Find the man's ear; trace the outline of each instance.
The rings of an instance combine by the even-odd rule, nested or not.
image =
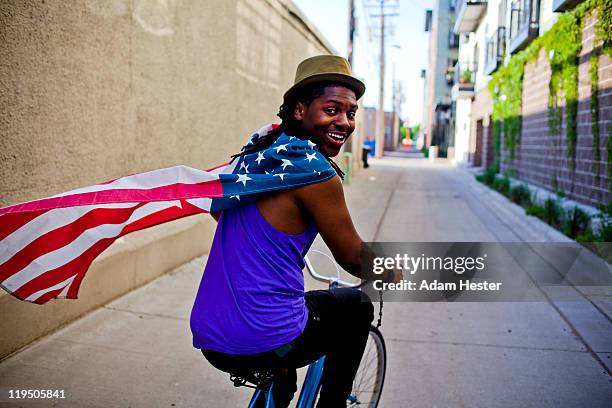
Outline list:
[[[298,102],[295,106],[293,114],[295,119],[299,121],[303,120],[304,119],[306,106],[303,102]]]

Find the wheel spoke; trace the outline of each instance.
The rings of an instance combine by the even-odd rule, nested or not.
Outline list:
[[[376,407],[381,395],[384,378],[385,365],[384,344],[382,339],[377,331],[370,330],[364,353],[354,380],[351,395],[353,397],[352,401],[347,401],[348,407]]]

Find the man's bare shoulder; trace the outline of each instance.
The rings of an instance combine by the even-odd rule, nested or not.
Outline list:
[[[336,175],[330,179],[320,182],[297,188],[291,191],[295,197],[302,201],[306,200],[307,201],[314,199],[312,198],[328,195],[332,195],[343,194],[342,183],[340,177]]]

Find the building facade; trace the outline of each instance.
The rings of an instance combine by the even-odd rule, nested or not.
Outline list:
[[[453,71],[457,58],[460,37],[453,32],[456,0],[437,0],[435,10],[426,12],[426,25],[425,30],[430,32],[428,68],[425,72],[425,92],[422,125],[420,131],[425,147],[434,145],[440,147],[440,151],[445,154],[448,146],[452,143],[453,135],[451,131],[451,95]]]
[[[610,181],[606,148],[610,132],[612,96],[612,65],[601,44],[595,37],[594,27],[597,22],[597,8],[587,12],[579,23],[579,52],[577,56],[577,113],[574,120],[567,113],[564,90],[559,97],[559,118],[558,130],[550,126],[553,115],[551,98],[557,98],[551,89],[551,63],[555,55],[555,50],[538,49],[538,54],[525,62],[523,75],[512,86],[520,90],[518,122],[519,129],[515,138],[501,126],[497,148],[494,127],[494,100],[504,101],[507,95],[495,95],[497,89],[490,90],[489,82],[495,73],[539,37],[551,30],[563,12],[573,13],[576,6],[584,2],[568,0],[460,0],[457,5],[454,31],[461,35],[458,60],[455,73],[459,80],[453,86],[455,160],[459,163],[485,167],[495,165],[500,172],[590,205],[610,203]],[[575,126],[575,147],[568,135],[568,126]],[[594,91],[598,107],[599,115],[591,115]],[[595,63],[598,75],[594,78],[590,68]],[[559,49],[567,44],[559,44]]]
[[[399,144],[399,116],[396,112],[390,111],[384,111],[384,151],[392,151],[396,150]],[[358,114],[362,115],[363,123],[361,130],[364,140],[367,144],[371,144],[375,141],[377,115],[378,109],[371,107],[366,107]]]

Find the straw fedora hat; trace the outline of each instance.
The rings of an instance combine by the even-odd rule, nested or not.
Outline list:
[[[360,80],[353,76],[350,64],[345,58],[333,55],[320,55],[303,60],[297,67],[294,85],[285,92],[284,97],[285,99],[295,91],[305,86],[320,82],[329,81],[340,83],[355,91],[357,100],[365,93],[365,84]]]

